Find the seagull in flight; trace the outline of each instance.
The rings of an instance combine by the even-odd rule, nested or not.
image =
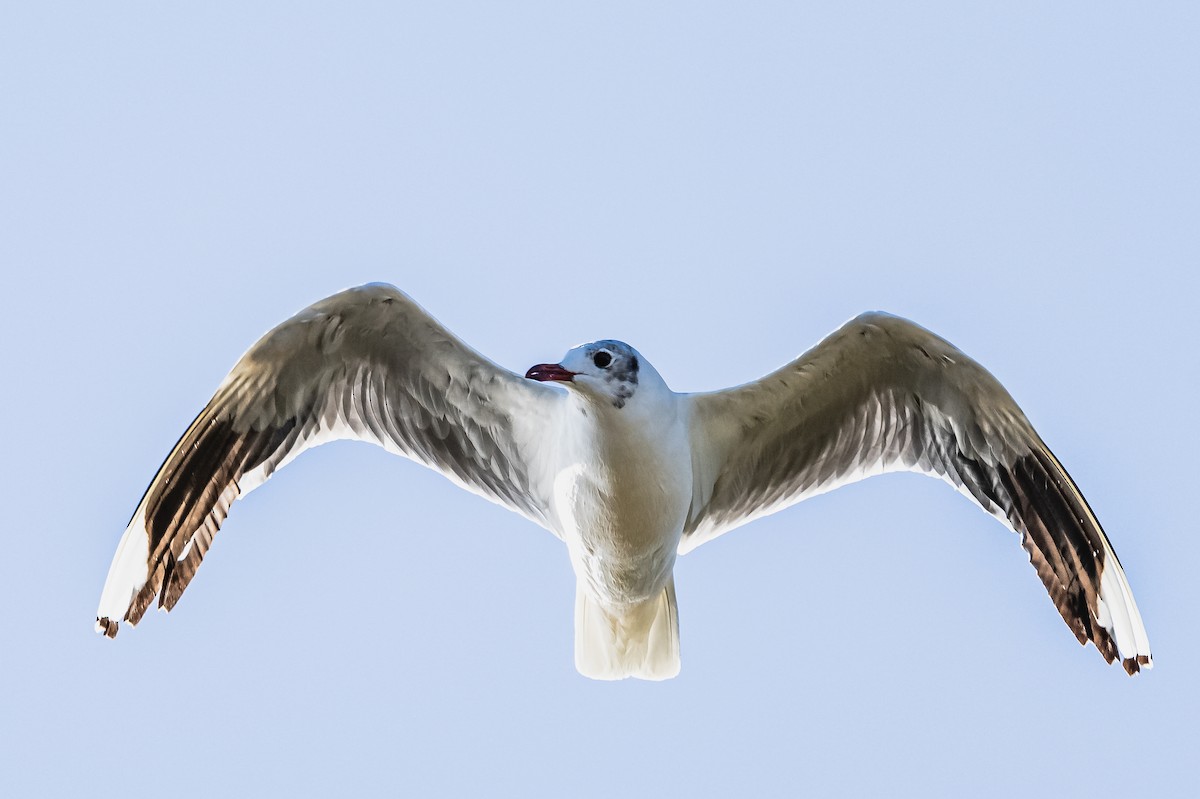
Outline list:
[[[564,541],[576,579],[574,662],[583,675],[597,679],[667,679],[680,669],[678,614],[673,573],[676,557],[756,518],[848,483],[886,472],[916,471],[943,479],[1016,533],[1059,613],[1082,645],[1090,640],[1109,663],[1118,659],[1130,675],[1153,666],[1148,638],[1125,574],[1104,532],[1078,488],[1008,393],[990,373],[945,340],[907,320],[882,313],[863,313],[799,357],[759,380],[721,391],[676,394],[640,352],[620,341],[602,340],[572,348],[560,363],[535,365],[523,376],[508,371],[471,349],[399,289],[371,283],[321,300],[267,333],[241,358],[166,458],[120,539],[99,603],[95,628],[113,638],[121,621],[136,625],[152,602],[169,612],[188,586],[234,501],[250,492],[305,450],[339,438],[366,441],[435,469],[462,487],[523,515]]]

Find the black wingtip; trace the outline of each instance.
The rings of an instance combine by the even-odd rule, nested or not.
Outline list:
[[[1152,661],[1150,655],[1139,655],[1135,657],[1123,659],[1122,665],[1127,673],[1131,676],[1135,675],[1141,672],[1143,666],[1147,669],[1152,668]]]
[[[119,625],[117,622],[113,621],[107,617],[97,617],[96,622],[96,630],[109,638],[115,638],[117,634]]]

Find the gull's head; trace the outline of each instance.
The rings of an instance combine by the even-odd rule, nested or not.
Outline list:
[[[656,371],[630,346],[617,340],[604,340],[578,346],[570,350],[559,364],[541,364],[531,367],[525,376],[530,379],[546,382],[550,381],[561,382],[583,393],[609,402],[619,410],[637,394],[640,382],[644,390],[648,384],[663,384]]]

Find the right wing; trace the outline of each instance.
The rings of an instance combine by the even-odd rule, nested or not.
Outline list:
[[[687,396],[693,420],[695,494],[680,549],[682,553],[758,517],[845,484],[886,472],[915,471],[944,479],[1020,535],[1022,544],[1056,607],[1081,644],[1091,640],[1110,663],[1119,657],[1129,674],[1152,664],[1147,634],[1123,570],[1101,526],[1071,478],[1038,435],[1010,395],[991,374],[951,344],[905,319],[877,313],[862,315],[789,364],[755,382],[727,390]]]
[[[157,594],[159,606],[171,610],[193,576],[232,504],[306,449],[336,439],[363,439],[436,469],[461,486],[509,508],[545,527],[548,502],[537,466],[544,461],[540,432],[561,396],[553,389],[509,372],[474,352],[402,292],[384,284],[371,284],[343,292],[316,303],[267,333],[243,356],[165,460],[137,508],[115,554],[97,612],[96,630],[113,638],[122,619],[136,625]]]

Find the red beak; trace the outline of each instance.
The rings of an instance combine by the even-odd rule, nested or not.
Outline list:
[[[530,368],[525,375],[526,378],[544,382],[549,381],[554,381],[571,382],[577,373],[572,372],[557,364],[539,364]]]

